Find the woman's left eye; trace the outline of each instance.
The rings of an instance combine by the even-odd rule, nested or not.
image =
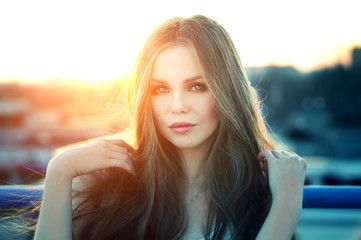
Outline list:
[[[203,84],[195,84],[191,86],[191,90],[196,91],[202,91],[206,90],[206,86]]]

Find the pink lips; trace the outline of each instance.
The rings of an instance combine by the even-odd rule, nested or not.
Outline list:
[[[178,133],[185,133],[191,130],[195,125],[190,123],[184,122],[176,122],[169,126],[169,127],[173,132]]]

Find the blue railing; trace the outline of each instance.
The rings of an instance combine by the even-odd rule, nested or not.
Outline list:
[[[304,189],[303,208],[356,208],[361,209],[361,186],[305,186]],[[23,185],[11,186],[0,186],[0,209],[19,208],[31,206],[36,202],[41,201],[43,189],[42,185],[36,186]]]
[[[307,186],[304,187],[303,208],[356,208],[361,209],[361,186]]]
[[[19,208],[28,207],[33,205],[31,204],[41,201],[42,197],[43,189],[43,185],[3,185],[5,186],[0,186],[0,209]]]

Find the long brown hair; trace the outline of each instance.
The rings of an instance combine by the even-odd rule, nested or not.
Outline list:
[[[215,100],[220,125],[213,135],[210,148],[204,160],[206,185],[210,194],[207,224],[204,230],[207,239],[212,231],[212,239],[221,239],[227,228],[232,228],[232,239],[255,239],[269,211],[271,199],[267,178],[263,172],[257,159],[257,154],[264,149],[274,149],[260,112],[260,108],[256,93],[250,84],[233,43],[225,29],[214,20],[204,16],[198,15],[187,18],[170,18],[153,31],[145,43],[138,57],[131,82],[129,99],[134,117],[135,141],[136,150],[132,157],[137,172],[136,176],[131,176],[121,170],[109,169],[98,175],[93,186],[78,194],[84,200],[78,209],[74,211],[73,217],[77,218],[86,215],[88,220],[81,233],[81,239],[178,239],[182,237],[187,227],[187,216],[184,203],[185,187],[184,170],[177,149],[158,132],[154,122],[150,105],[150,79],[154,62],[161,51],[172,45],[183,44],[193,50],[200,63],[204,77]]]

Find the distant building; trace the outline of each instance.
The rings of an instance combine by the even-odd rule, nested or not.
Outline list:
[[[352,65],[353,69],[356,69],[361,70],[361,48],[354,48],[352,52]]]

